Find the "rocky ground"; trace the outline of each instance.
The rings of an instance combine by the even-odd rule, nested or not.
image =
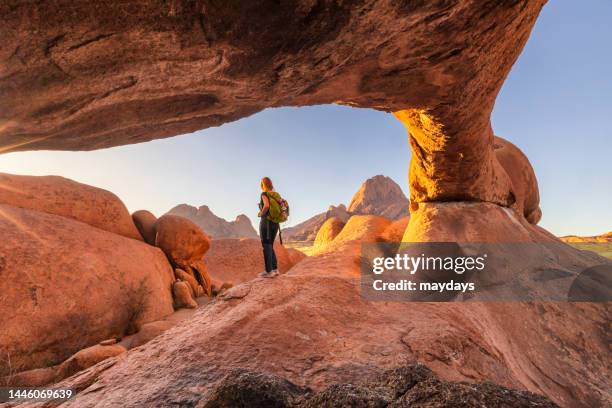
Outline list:
[[[245,281],[197,307],[192,315],[145,344],[104,360],[58,383],[79,389],[78,397],[62,404],[66,406],[233,406],[248,397],[282,406],[316,406],[323,401],[359,401],[377,406],[401,406],[409,401],[440,406],[463,402],[474,405],[483,400],[494,406],[554,406],[551,402],[525,391],[545,396],[560,406],[601,406],[610,402],[606,333],[610,318],[609,303],[501,303],[491,302],[442,303],[368,302],[360,296],[360,246],[362,242],[375,242],[393,229],[394,223],[377,216],[357,216],[351,218],[333,240],[320,246],[318,254],[303,259],[285,273],[273,279],[243,277]],[[598,262],[602,261],[558,242],[558,262]],[[497,216],[507,220],[509,226],[519,222],[526,230],[514,229],[514,238],[541,239],[547,235],[502,211]],[[389,381],[402,389],[394,394],[389,387],[367,379],[378,378],[387,369],[397,369]],[[422,222],[440,214],[428,210],[412,217],[411,222]],[[494,217],[496,206],[474,209],[478,213],[493,211],[489,217]],[[426,372],[422,380],[408,381],[407,377]],[[452,209],[468,215],[470,208]],[[483,235],[484,227],[475,226],[475,231]]]

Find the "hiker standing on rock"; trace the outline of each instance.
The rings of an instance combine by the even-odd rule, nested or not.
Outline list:
[[[280,233],[280,223],[286,221],[289,214],[289,207],[287,201],[281,198],[280,194],[274,190],[273,184],[270,178],[264,177],[261,181],[261,191],[258,217],[260,217],[259,233],[263,248],[265,271],[259,274],[260,277],[270,278],[279,275],[276,255],[273,246],[277,233]],[[282,245],[282,236],[280,240]]]

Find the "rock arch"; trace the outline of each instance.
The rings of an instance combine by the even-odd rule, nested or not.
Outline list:
[[[172,136],[226,123],[270,107],[336,103],[396,112],[396,117],[409,127],[413,156],[410,180],[412,202],[464,201],[489,202],[508,207],[515,205],[518,187],[496,158],[490,116],[497,93],[522,48],[545,0],[525,2],[508,0],[493,2],[465,1],[398,1],[390,0],[339,2],[332,0],[221,2],[210,0],[143,1],[136,4],[106,0],[93,3],[62,0],[23,2],[14,0],[0,4],[0,24],[3,41],[0,58],[0,152],[43,149],[90,150]],[[531,212],[525,215],[533,222],[539,217]]]

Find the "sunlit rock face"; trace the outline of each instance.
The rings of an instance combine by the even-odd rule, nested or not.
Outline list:
[[[418,208],[418,203],[459,201],[472,202],[490,202],[511,208],[531,224],[537,224],[541,218],[539,190],[535,173],[528,159],[520,149],[505,139],[494,135],[489,127],[486,138],[487,143],[481,146],[482,150],[470,151],[469,147],[456,144],[445,134],[444,127],[429,115],[420,111],[406,110],[395,112],[395,116],[407,126],[412,155],[409,172],[411,208],[415,212]]]
[[[145,141],[185,133],[229,122],[269,107],[340,102],[354,106],[409,112],[403,120],[411,126],[413,149],[431,157],[417,168],[421,175],[412,187],[417,201],[448,199],[484,200],[509,205],[509,180],[492,159],[493,139],[489,123],[496,94],[527,39],[544,0],[525,2],[372,1],[338,2],[329,0],[280,2],[142,1],[137,6],[115,1],[79,2],[64,0],[26,2],[11,0],[0,4],[0,24],[3,41],[0,58],[0,151],[47,149],[86,150]]]
[[[500,163],[510,180],[511,206],[518,214],[523,216],[530,224],[538,224],[542,214],[539,204],[540,199],[538,185],[535,173],[529,161],[520,149],[505,139],[496,136],[494,139],[494,150],[496,160]]]
[[[381,175],[377,175],[365,181],[360,187],[353,197],[348,207],[348,212],[356,214],[362,214],[377,215],[394,220],[399,219],[408,215],[409,202],[399,186],[391,178]]]
[[[345,224],[341,219],[335,217],[331,217],[326,220],[321,226],[318,231],[313,245],[317,246],[324,245],[332,241],[341,231]]]

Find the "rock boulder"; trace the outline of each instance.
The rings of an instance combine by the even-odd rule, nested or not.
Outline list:
[[[176,266],[184,268],[197,261],[201,260],[210,247],[210,239],[201,229],[190,220],[180,216],[172,215],[164,215],[158,219],[155,225],[156,231],[156,236],[155,245],[161,249]]]
[[[156,232],[155,225],[157,221],[157,217],[149,211],[145,210],[140,210],[132,213],[132,218],[138,230],[145,241],[147,243],[151,245],[155,245]]]
[[[518,147],[506,140],[500,137],[495,137],[494,142],[494,150],[496,158],[501,164],[511,181],[512,186],[511,191],[514,197],[514,202],[511,206],[531,224],[538,224],[542,214],[539,205],[539,192],[537,180],[533,169],[528,159]]]
[[[29,209],[64,217],[79,221],[102,230],[142,241],[142,238],[135,226],[126,207],[118,197],[109,191],[83,184],[58,176],[28,176],[0,173],[0,204]]]
[[[158,320],[172,312],[171,286],[174,278],[170,265],[161,251],[140,241],[102,230],[72,219],[52,214],[0,204],[0,302],[0,349],[9,354],[13,368],[19,371],[56,364],[81,349],[111,337],[118,337],[136,330],[144,322]],[[3,356],[0,361],[4,370],[6,361]]]
[[[341,231],[345,224],[341,219],[334,217],[327,219],[320,228],[317,233],[314,243],[315,246],[318,246],[326,244],[332,241]]]

